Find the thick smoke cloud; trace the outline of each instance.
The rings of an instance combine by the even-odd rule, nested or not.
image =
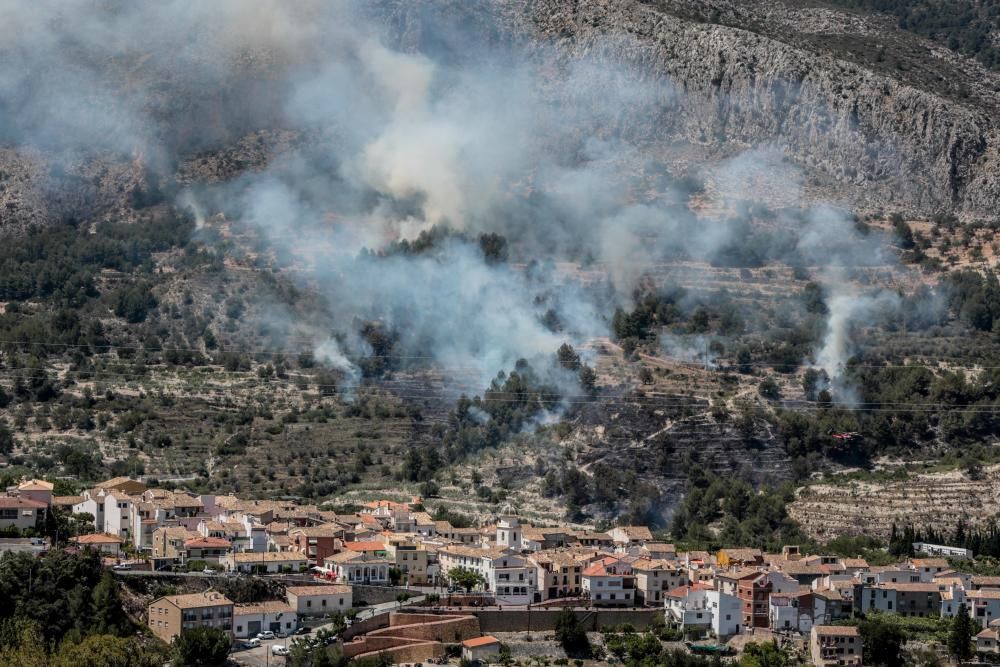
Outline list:
[[[323,295],[333,316],[327,327],[287,321],[287,312],[275,307],[275,319],[310,331],[319,360],[356,379],[356,359],[373,353],[356,325],[376,320],[399,337],[394,352],[469,371],[481,382],[519,358],[549,355],[560,344],[605,334],[614,304],[624,303],[648,268],[667,259],[713,260],[746,240],[739,207],[762,192],[792,208],[802,204],[799,173],[780,158],[780,147],[760,147],[700,173],[709,184],[702,196],[708,212],[696,218],[688,206],[693,191],[689,181],[662,173],[653,198],[644,165],[657,156],[657,120],[671,112],[679,92],[662,76],[617,67],[597,48],[588,59],[569,61],[554,47],[534,45],[528,50],[439,27],[438,42],[457,46],[450,49],[402,47],[409,22],[431,20],[407,3],[358,4],[269,0],[167,1],[67,0],[34,3],[0,0],[0,140],[33,144],[52,151],[81,150],[136,155],[166,172],[196,150],[219,146],[257,128],[288,127],[303,136],[305,147],[231,183],[188,188],[176,200],[203,219],[221,210],[253,225],[277,248],[277,257]],[[827,267],[887,263],[879,244],[856,233],[846,215],[823,207],[780,223],[797,231],[793,243],[763,250],[765,261],[789,261]],[[833,376],[850,352],[848,328],[877,308],[837,291],[835,272],[824,271],[833,295],[827,338],[816,361]],[[436,227],[452,229],[430,252],[359,256],[363,249],[384,249],[389,241],[414,240]],[[501,233],[510,243],[508,262],[488,260],[476,241],[482,233]],[[588,284],[571,270],[545,264],[550,261],[585,262],[607,271],[609,283]],[[608,36],[604,51],[629,48],[629,37]],[[369,18],[375,5],[394,20],[382,23]]]

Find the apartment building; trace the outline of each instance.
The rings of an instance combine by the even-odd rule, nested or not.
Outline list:
[[[583,593],[589,597],[592,605],[597,606],[625,606],[629,607],[635,605],[635,579],[631,565],[627,562],[612,555],[595,562],[582,571],[582,585]]]
[[[687,584],[688,580],[686,570],[677,561],[657,560],[646,558],[642,558],[632,563],[633,572],[635,576],[636,596],[636,604],[652,606],[662,606],[666,592]]]
[[[540,551],[531,556],[527,561],[536,567],[536,579],[541,600],[565,597],[574,597],[582,594],[582,564],[573,557],[571,553],[555,551]]]
[[[199,627],[220,628],[232,634],[234,604],[222,594],[214,591],[208,591],[201,593],[160,597],[150,603],[147,608],[148,624],[153,634],[168,643],[185,631]]]
[[[15,528],[19,530],[32,529],[41,523],[44,523],[48,506],[44,502],[18,497],[0,497],[0,529]]]
[[[810,650],[813,666],[818,667],[859,667],[863,664],[862,655],[862,642],[857,626],[843,626],[815,625],[810,632]]]

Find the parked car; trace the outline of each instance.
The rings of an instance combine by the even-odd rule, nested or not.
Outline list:
[[[308,634],[312,632],[312,629],[308,627],[303,626],[295,630],[294,634],[297,635],[301,635]]]
[[[255,648],[261,646],[261,640],[255,637],[250,639],[244,643],[244,648]]]
[[[268,631],[263,631],[257,634],[257,638],[261,640],[275,640],[275,635],[273,631],[267,630]]]
[[[277,656],[286,656],[290,653],[289,649],[281,645],[276,644],[271,646],[271,654]]]
[[[131,570],[132,568],[131,564],[125,563],[118,563],[113,566],[112,569],[121,571],[124,570]]]
[[[209,567],[205,567],[203,571],[203,574],[215,574],[218,572],[217,571]]]

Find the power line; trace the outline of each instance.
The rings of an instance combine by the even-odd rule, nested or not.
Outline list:
[[[865,412],[931,414],[949,413],[960,414],[1000,414],[1000,405],[925,403],[873,403],[853,405],[824,405],[819,403],[793,399],[794,406],[777,406],[799,412],[820,412],[835,408],[843,408]],[[644,408],[667,407],[685,408],[690,407],[710,411],[712,406],[692,403],[701,399],[641,403],[632,398],[618,397],[590,397],[580,395],[547,399],[532,394],[527,397],[505,398],[494,396],[476,397],[472,403],[485,404],[526,403],[551,406],[596,405],[635,406]],[[381,398],[389,397],[412,400],[457,400],[467,394],[444,393],[407,394],[375,389],[370,391],[355,390],[342,391],[340,395]],[[218,398],[218,394],[194,393],[187,392],[172,397],[176,399],[191,398]],[[758,405],[749,401],[737,402],[737,407]],[[583,400],[573,400],[582,396]]]
[[[0,345],[12,345],[28,347],[54,347],[74,349],[87,349],[112,351],[123,350],[154,352],[185,352],[205,355],[234,353],[250,357],[265,356],[296,356],[306,353],[312,354],[316,351],[311,348],[283,351],[252,351],[236,348],[218,348],[208,351],[197,348],[132,346],[113,344],[104,345],[40,342],[30,342],[18,340],[0,339]],[[848,368],[901,369],[912,368],[924,368],[930,370],[965,370],[972,371],[1000,369],[1000,366],[973,365],[969,366],[941,366],[944,360],[958,360],[967,361],[966,357],[935,357],[940,360],[937,364],[884,364],[880,363],[846,364]],[[757,368],[790,369],[807,368],[814,367],[806,362],[796,364],[774,363],[761,361],[744,363],[733,361],[727,364],[726,368],[736,368],[746,366]],[[443,355],[363,355],[358,357],[358,361],[373,360],[438,360]],[[706,363],[719,363],[710,359],[697,361],[681,359],[674,357],[656,357],[649,354],[651,358],[681,365],[689,365],[694,369],[703,369]],[[430,366],[431,369],[445,371],[479,371],[482,367],[462,367]],[[299,339],[314,341],[315,338],[300,337]],[[128,363],[128,357],[124,357],[121,362]],[[586,343],[581,345],[581,349],[586,349]]]

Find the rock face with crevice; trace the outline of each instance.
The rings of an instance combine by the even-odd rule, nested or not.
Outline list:
[[[707,2],[662,2],[656,5],[620,0],[538,0],[524,5],[534,31],[576,56],[600,52],[600,57],[655,76],[667,76],[679,90],[673,106],[654,120],[664,139],[681,139],[706,146],[731,147],[775,145],[816,178],[833,181],[844,197],[863,206],[885,206],[925,214],[951,209],[969,216],[993,216],[1000,201],[1000,165],[996,76],[967,62],[966,100],[956,99],[947,88],[932,91],[929,76],[891,77],[849,50],[852,33],[873,40],[907,43],[908,70],[936,68],[952,77],[956,57],[889,28],[871,35],[872,19],[830,11],[839,22],[814,12],[800,13],[803,31],[795,31],[795,18],[776,10],[780,3],[743,3],[738,14]],[[747,29],[682,17],[683,9],[741,22]],[[842,52],[834,51],[828,38],[830,32],[843,36]]]
[[[433,25],[446,13],[450,22],[479,30],[484,44],[552,45],[559,56],[540,55],[563,62],[571,56],[627,70],[640,81],[668,81],[676,92],[651,116],[647,109],[624,121],[626,133],[653,150],[683,142],[702,148],[706,160],[752,147],[775,147],[803,168],[817,196],[864,208],[886,207],[924,215],[946,210],[968,217],[993,216],[1000,201],[1000,98],[1000,77],[930,41],[896,29],[889,18],[814,7],[803,2],[687,0],[508,0],[460,5],[441,0],[402,4],[392,0],[380,4],[402,47],[417,50],[433,42]]]

